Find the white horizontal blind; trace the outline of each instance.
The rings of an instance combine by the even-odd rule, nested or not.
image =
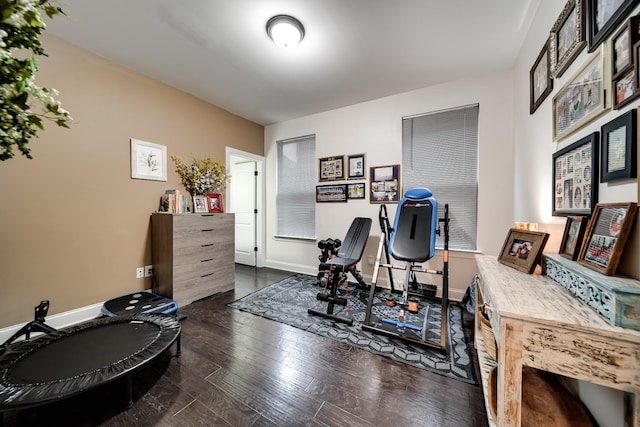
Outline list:
[[[478,175],[478,121],[479,105],[473,105],[403,119],[403,153],[402,176],[403,193],[414,187],[428,187],[439,204],[438,217],[443,219],[445,202],[449,204],[450,231],[449,249],[475,250],[477,246],[477,197]],[[441,223],[442,234],[436,238],[436,245],[442,248],[444,231]]]
[[[315,185],[316,181],[315,166],[315,134],[292,139],[277,141],[277,193],[276,198],[277,220],[277,237],[309,239],[315,239]]]

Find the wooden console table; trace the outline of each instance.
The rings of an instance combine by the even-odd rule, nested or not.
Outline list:
[[[489,370],[497,364],[486,353],[478,318],[480,310],[476,309],[476,331],[475,336],[490,425],[507,426],[521,426],[522,368],[527,366],[564,376],[628,392],[630,396],[629,425],[640,427],[640,331],[613,326],[582,301],[577,299],[565,289],[547,277],[537,274],[529,275],[499,263],[495,256],[475,255],[479,272],[476,290],[476,300],[479,308],[486,303],[491,311],[490,320],[498,348],[497,389],[497,419],[491,418],[487,396],[487,385]]]

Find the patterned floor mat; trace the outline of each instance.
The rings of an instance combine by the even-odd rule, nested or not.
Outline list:
[[[457,304],[449,304],[449,327],[450,333],[446,353],[367,331],[363,331],[361,327],[365,316],[369,290],[349,285],[348,315],[343,307],[336,306],[334,311],[335,315],[352,317],[354,321],[352,326],[329,319],[308,314],[307,309],[314,308],[326,312],[326,302],[319,303],[315,295],[323,289],[317,286],[317,278],[309,275],[296,274],[231,303],[227,306],[290,325],[323,336],[344,342],[356,347],[420,368],[425,369],[472,384],[477,384],[469,349],[466,343],[462,321],[462,308]],[[426,340],[439,344],[441,307],[440,303],[431,303],[423,301],[417,314],[408,314],[405,322],[424,326],[424,316],[427,315]],[[397,308],[390,308],[385,303],[386,292],[376,292],[372,313],[380,317],[397,318]],[[344,295],[346,288],[338,290]]]

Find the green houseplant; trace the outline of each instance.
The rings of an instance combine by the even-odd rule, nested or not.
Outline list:
[[[47,0],[0,0],[0,160],[4,161],[14,157],[15,146],[26,158],[32,158],[28,144],[31,138],[36,137],[38,130],[44,130],[43,121],[49,120],[62,127],[67,127],[72,118],[69,114],[54,97],[59,93],[53,88],[38,87],[35,83],[35,75],[38,69],[37,56],[47,56],[39,38],[45,28],[42,12],[50,18],[65,13],[58,7],[53,5]]]

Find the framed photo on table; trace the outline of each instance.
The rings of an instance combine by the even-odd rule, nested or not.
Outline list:
[[[592,52],[610,36],[613,32],[624,20],[639,2],[638,0],[584,0],[587,2],[588,32],[588,51]]]
[[[591,215],[598,198],[598,173],[600,165],[598,160],[599,146],[599,132],[595,132],[554,153],[552,168],[553,173],[552,186],[552,216],[560,216]]]
[[[209,213],[224,213],[223,206],[222,195],[215,193],[207,193],[205,195],[207,203]]]
[[[193,203],[194,213],[207,213],[209,212],[208,207],[208,205],[206,197],[202,195],[194,195],[193,198]]]
[[[584,216],[580,217],[568,217],[567,220],[562,240],[560,246],[559,254],[564,257],[568,258],[575,261],[579,254],[587,223],[588,223],[588,218]]]
[[[534,64],[530,71],[530,114],[533,114],[551,92],[553,88],[553,80],[551,75],[549,45],[549,40],[546,41]]]
[[[586,45],[585,36],[585,9],[583,0],[568,0],[550,32],[550,65],[552,76],[556,78],[562,75]]]
[[[370,167],[370,203],[376,203],[399,202],[399,193],[401,188],[400,183],[400,164],[394,165]]]
[[[344,179],[344,155],[340,156],[337,156],[322,158],[319,159],[319,181],[331,181],[340,180]]]
[[[609,109],[610,105],[606,100],[606,95],[611,82],[607,68],[605,68],[607,51],[602,48],[590,58],[580,70],[575,73],[557,93],[553,99],[553,139],[557,141],[565,138],[584,126]]]
[[[509,232],[502,248],[498,261],[513,268],[529,274],[532,274],[535,269],[536,265],[540,263],[542,252],[550,234],[547,233],[534,231],[522,230],[513,228]]]
[[[578,259],[578,263],[606,275],[614,275],[635,216],[637,207],[636,203],[631,202],[627,203],[619,203],[597,204],[592,217],[588,225]]]
[[[601,151],[602,155],[601,168],[601,182],[608,182],[622,179],[635,178],[637,174],[637,158],[636,154],[637,146],[636,138],[637,132],[637,126],[636,109],[632,109],[602,126],[602,132]]]

